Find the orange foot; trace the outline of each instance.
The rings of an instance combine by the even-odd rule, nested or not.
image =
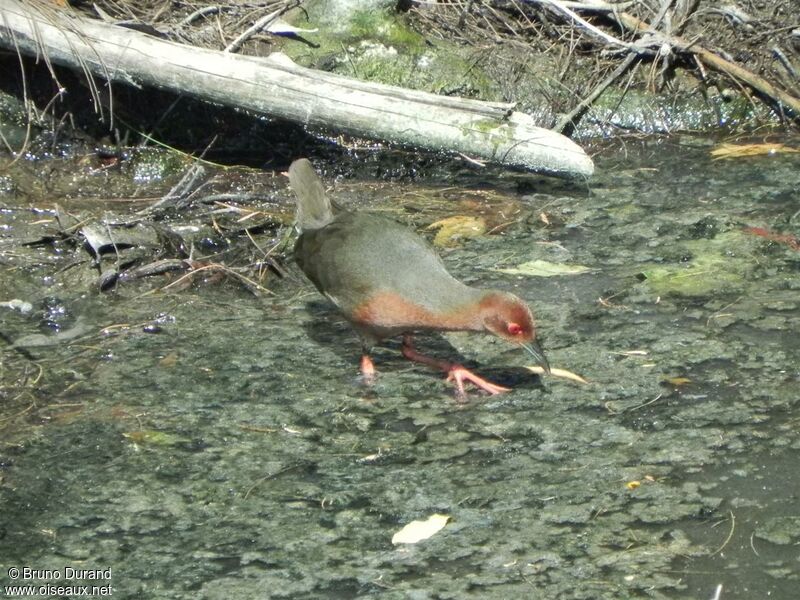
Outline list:
[[[510,391],[512,391],[508,388],[494,384],[485,379],[478,376],[459,364],[453,364],[448,371],[447,382],[454,381],[459,398],[466,398],[466,393],[464,387],[464,381],[468,381],[477,387],[493,395]]]
[[[364,381],[368,386],[374,384],[376,371],[374,365],[374,364],[369,355],[363,354],[361,359],[360,368],[362,376]]]
[[[412,361],[421,363],[448,373],[446,381],[455,383],[459,400],[463,401],[466,397],[464,382],[467,381],[492,395],[510,391],[510,388],[503,387],[492,383],[476,375],[459,364],[423,355],[414,348],[411,334],[404,334],[401,350],[404,357]]]

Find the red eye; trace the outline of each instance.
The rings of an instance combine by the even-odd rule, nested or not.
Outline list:
[[[511,322],[513,323],[508,323],[507,327],[507,331],[512,335],[519,335],[523,333],[523,328],[517,323],[515,323]]]

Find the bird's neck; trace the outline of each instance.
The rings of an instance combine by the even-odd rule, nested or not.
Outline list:
[[[464,302],[457,304],[450,310],[440,316],[437,321],[442,324],[442,329],[465,331],[483,331],[486,329],[485,320],[485,303],[486,293],[485,291],[465,286],[463,298]]]

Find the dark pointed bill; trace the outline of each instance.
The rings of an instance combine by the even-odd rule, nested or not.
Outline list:
[[[522,344],[522,345],[534,358],[537,364],[543,368],[545,374],[549,375],[551,371],[549,363],[538,341],[534,340],[533,342]]]

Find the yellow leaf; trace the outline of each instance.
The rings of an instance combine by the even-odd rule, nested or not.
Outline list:
[[[568,370],[557,368],[550,368],[550,375],[557,377],[563,378],[584,384],[590,383],[582,377]],[[530,366],[524,367],[532,372],[540,375],[544,374],[544,370],[541,366],[535,365],[537,366]]]
[[[483,218],[468,216],[453,216],[434,222],[427,227],[428,230],[439,229],[435,237],[433,242],[435,246],[444,247],[450,247],[458,245],[460,240],[468,238],[478,237],[482,235],[486,232],[486,224]]]
[[[711,151],[711,155],[716,159],[719,159],[763,155],[768,155],[780,153],[795,153],[800,152],[800,150],[783,145],[785,144],[775,143],[751,144],[733,144],[723,143]]]
[[[423,521],[412,521],[395,533],[392,539],[392,544],[414,544],[425,539],[428,539],[442,529],[450,519],[450,515],[434,514]]]
[[[134,443],[139,444],[159,446],[174,446],[178,444],[190,442],[190,440],[175,434],[154,430],[142,430],[138,431],[123,432],[123,436]]]
[[[667,378],[663,380],[666,383],[675,386],[682,386],[691,383],[691,379],[683,377],[670,377],[672,378]]]
[[[630,490],[632,490],[636,489],[641,486],[641,482],[639,481],[634,480],[626,483],[626,487]]]
[[[178,356],[176,352],[171,352],[165,356],[160,360],[158,364],[163,367],[168,368],[174,367],[177,363],[178,359]]]
[[[561,263],[553,263],[542,260],[532,260],[514,267],[492,269],[496,271],[512,275],[516,275],[546,277],[564,275],[572,275],[585,273],[592,270],[586,266]]]

